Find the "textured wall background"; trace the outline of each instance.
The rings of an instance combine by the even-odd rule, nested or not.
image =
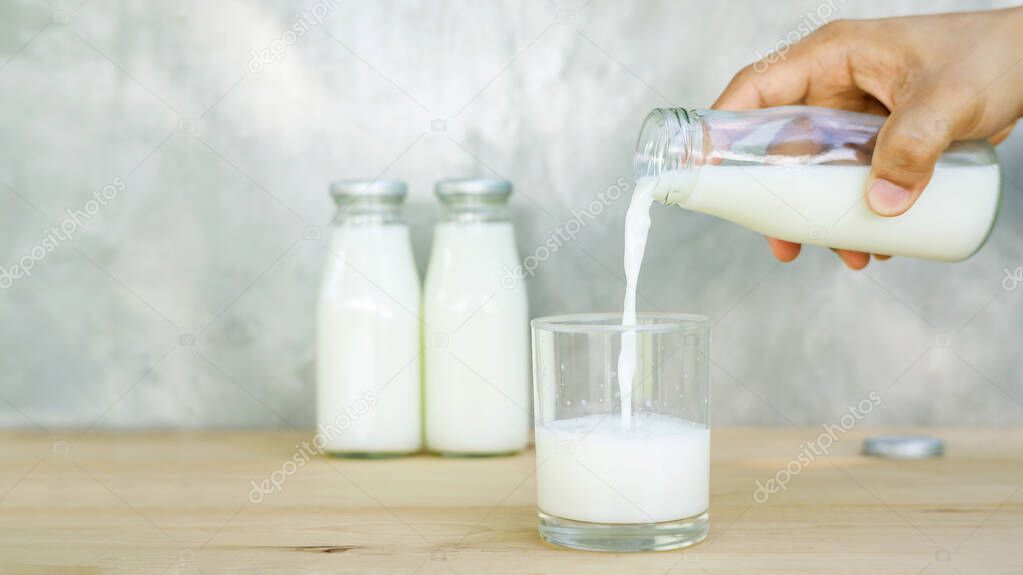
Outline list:
[[[46,233],[108,186],[109,201],[34,265],[30,275],[0,292],[1,424],[9,426],[297,426],[313,424],[313,308],[325,249],[313,236],[333,215],[326,184],[334,178],[387,176],[407,179],[413,192],[408,209],[420,271],[425,271],[436,208],[430,185],[440,177],[495,174],[511,179],[520,191],[513,200],[521,255],[531,254],[549,230],[631,171],[631,151],[641,118],[652,106],[708,106],[735,71],[786,37],[819,2],[644,2],[578,1],[395,3],[350,0],[317,8],[329,13],[298,38],[282,35],[311,2],[168,2],[9,0],[0,5],[0,261],[8,267],[45,242]],[[1023,345],[1023,289],[1003,289],[1004,270],[1023,265],[1023,135],[1018,132],[999,149],[1007,180],[1001,221],[985,249],[964,264],[950,265],[892,259],[852,273],[826,250],[808,249],[794,264],[778,266],[757,234],[704,216],[658,205],[640,287],[648,309],[699,312],[715,316],[714,416],[716,424],[810,424],[836,420],[871,390],[882,391],[883,404],[866,419],[870,423],[1004,424],[1021,422],[1023,389],[1018,353]],[[627,200],[620,200],[541,266],[529,284],[532,315],[620,309],[622,225]],[[837,17],[867,17],[1003,5],[981,1],[834,2]],[[250,56],[278,40],[279,56],[262,65]]]

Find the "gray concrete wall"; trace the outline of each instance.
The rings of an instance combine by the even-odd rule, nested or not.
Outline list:
[[[496,174],[515,181],[514,209],[520,253],[529,255],[553,228],[631,171],[631,148],[645,111],[664,105],[707,106],[735,71],[784,38],[818,2],[645,2],[577,1],[397,3],[345,0],[295,38],[283,34],[312,2],[169,2],[9,0],[0,7],[0,262],[8,267],[43,243],[48,232],[109,185],[111,200],[0,295],[1,424],[6,426],[197,427],[312,425],[313,419],[313,305],[325,253],[321,240],[311,239],[332,217],[326,184],[334,178],[387,176],[406,179],[412,188],[408,209],[420,272],[425,269],[436,208],[430,185],[441,177]],[[1023,137],[1018,133],[999,149],[1007,181],[1001,221],[984,250],[965,263],[952,265],[895,259],[852,273],[826,250],[809,249],[794,264],[778,266],[757,234],[701,215],[657,205],[641,285],[641,307],[704,313],[714,317],[714,423],[718,424],[814,424],[837,419],[871,390],[887,390],[868,423],[945,424],[1008,424],[1021,422],[1023,389],[1018,352],[1023,346],[1023,289],[1003,290],[1004,270],[1023,266]],[[623,199],[537,269],[528,286],[532,315],[619,309],[623,288],[621,273]],[[865,17],[1001,5],[982,1],[835,2],[836,17]],[[267,63],[253,62],[251,53],[272,45],[281,50]]]

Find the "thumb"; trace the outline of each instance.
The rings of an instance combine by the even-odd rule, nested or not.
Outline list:
[[[869,206],[878,215],[891,217],[900,215],[912,206],[932,177],[936,162],[952,141],[953,131],[952,120],[936,118],[937,114],[922,106],[908,106],[892,113],[885,122],[878,134],[872,161],[871,175],[868,181],[866,198]]]

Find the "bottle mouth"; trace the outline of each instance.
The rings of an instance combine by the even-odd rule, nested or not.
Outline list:
[[[634,156],[634,176],[637,183],[644,180],[661,182],[663,176],[670,173],[677,177],[672,177],[671,189],[662,190],[659,184],[656,199],[665,203],[672,203],[669,197],[682,191],[687,195],[689,190],[676,189],[682,181],[691,181],[694,169],[699,166],[699,152],[701,145],[700,114],[695,110],[688,110],[684,108],[659,108],[653,110],[646,116],[639,133]]]
[[[449,203],[466,201],[484,203],[506,203],[511,194],[513,187],[511,181],[495,178],[465,178],[441,180],[435,184],[435,193],[442,202]]]
[[[403,181],[383,179],[371,180],[350,179],[333,182],[330,187],[330,193],[337,205],[362,202],[366,203],[401,204],[407,196],[407,186]]]
[[[695,110],[689,110],[682,107],[660,107],[653,110],[642,123],[636,143],[635,156],[633,162],[636,179],[660,176],[665,171],[692,168],[696,165],[695,146],[696,134],[695,125],[699,118]]]

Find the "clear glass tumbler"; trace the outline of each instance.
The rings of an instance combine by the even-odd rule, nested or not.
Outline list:
[[[622,326],[620,314],[584,314],[540,318],[532,321],[539,534],[547,542],[571,548],[606,551],[644,551],[678,549],[704,540],[709,527],[709,353],[710,323],[705,316],[640,312],[635,326]],[[621,394],[617,375],[618,357],[623,333],[636,334],[636,369],[630,393]],[[623,407],[631,417],[622,418]],[[622,406],[623,395],[630,405]]]

